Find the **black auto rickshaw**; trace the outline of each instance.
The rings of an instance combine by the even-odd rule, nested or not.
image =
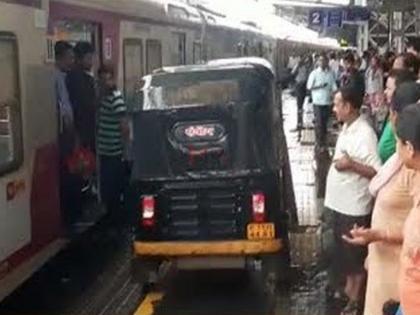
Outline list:
[[[295,205],[285,138],[283,130],[274,72],[269,62],[259,58],[240,58],[211,61],[205,64],[164,68],[144,78],[140,109],[133,114],[133,149],[134,159],[132,181],[135,202],[132,207],[137,215],[135,220],[134,265],[137,275],[145,275],[145,271],[154,270],[163,260],[170,260],[179,268],[213,269],[218,268],[249,268],[260,271],[266,277],[287,276],[289,261],[288,227],[291,215],[295,218]]]

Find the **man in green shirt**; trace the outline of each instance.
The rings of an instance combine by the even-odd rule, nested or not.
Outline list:
[[[396,90],[403,84],[408,82],[413,83],[416,79],[411,72],[404,70],[394,70],[391,71],[387,80],[385,92],[386,99],[390,107],[390,111],[388,120],[384,128],[379,141],[379,156],[384,164],[396,151],[396,141],[393,123],[396,120],[400,107],[404,106],[408,104],[417,102],[418,98],[416,100],[416,89],[413,91],[406,91],[406,93],[396,98]]]
[[[107,209],[109,223],[112,222],[114,227],[118,229],[122,224],[120,208],[121,204],[120,200],[124,189],[124,179],[125,175],[124,171],[123,156],[124,148],[129,134],[128,123],[126,117],[126,106],[122,94],[116,87],[113,68],[109,66],[104,66],[99,69],[98,73],[102,89],[102,95],[100,105],[98,109],[97,144],[97,151],[100,161],[100,177],[101,197]]]

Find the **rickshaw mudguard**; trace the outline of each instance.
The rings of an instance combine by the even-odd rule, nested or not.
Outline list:
[[[134,253],[138,256],[168,257],[197,256],[244,256],[279,253],[283,247],[283,243],[281,239],[273,239],[271,240],[260,240],[256,241],[244,240],[220,241],[182,241],[152,242],[138,241],[134,242]]]

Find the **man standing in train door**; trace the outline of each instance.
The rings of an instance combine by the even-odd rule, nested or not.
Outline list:
[[[98,125],[97,150],[100,160],[100,184],[102,200],[106,203],[107,217],[114,227],[118,229],[122,227],[123,221],[123,215],[121,212],[121,197],[124,187],[125,170],[123,160],[124,148],[128,140],[129,134],[128,122],[126,118],[126,106],[121,92],[117,89],[115,81],[114,71],[111,66],[102,66],[98,72],[101,91],[101,97],[98,112]]]
[[[96,195],[94,176],[94,155],[96,151],[96,116],[97,98],[96,83],[92,73],[94,54],[95,52],[93,46],[87,42],[78,42],[74,48],[75,58],[75,64],[72,70],[67,77],[67,86],[74,113],[74,124],[76,143],[72,161],[72,168],[76,168],[81,162],[75,162],[75,156],[83,155],[84,157],[89,156],[89,171],[85,170],[73,170],[73,175],[79,179],[78,185],[74,185],[74,202],[80,206],[74,210],[77,212],[77,222],[79,226],[87,226],[92,224],[92,218],[84,217],[86,213],[83,212],[83,191],[87,192],[91,195]],[[86,159],[83,164],[88,161]]]
[[[329,66],[329,62],[327,56],[323,54],[320,56],[319,65],[316,69],[311,72],[307,84],[307,88],[311,93],[313,103],[315,118],[315,126],[316,146],[318,150],[327,148],[327,127],[331,112],[332,98],[333,93],[337,90],[337,87],[335,77]]]
[[[73,131],[73,108],[70,99],[66,84],[66,80],[68,72],[70,71],[74,63],[74,54],[72,46],[68,42],[60,41],[55,44],[55,60],[56,60],[54,76],[55,82],[55,90],[57,99],[57,103],[59,115],[59,129],[60,135],[67,134]]]
[[[54,81],[59,122],[59,136],[60,158],[60,194],[61,208],[63,212],[64,222],[68,228],[77,218],[77,213],[80,206],[76,197],[79,179],[69,172],[66,163],[67,158],[71,155],[74,149],[74,121],[73,108],[66,85],[66,78],[74,63],[74,55],[73,48],[68,42],[60,41],[55,44],[55,62]]]
[[[94,54],[95,52],[93,46],[87,42],[78,42],[75,47],[74,50],[76,61],[74,68],[68,75],[67,80],[67,85],[70,97],[74,110],[74,123],[77,136],[81,146],[94,152],[96,152],[96,142],[95,138],[96,130],[96,113],[97,97],[95,80],[91,72],[93,67]]]

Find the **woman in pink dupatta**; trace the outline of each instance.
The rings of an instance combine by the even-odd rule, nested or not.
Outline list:
[[[409,212],[413,205],[412,197],[410,193],[413,182],[413,172],[404,167],[396,154],[387,161],[387,162],[372,181],[370,187],[370,191],[376,198],[375,206],[373,212],[371,228],[359,227],[351,231],[352,238],[344,237],[351,244],[364,246],[369,244],[369,251],[366,266],[368,275],[364,315],[382,315],[383,305],[391,299],[399,301],[398,278],[400,266],[400,262],[401,244],[393,240],[388,238],[389,235],[402,234],[404,224]]]
[[[400,283],[400,291],[402,310],[404,315],[420,315],[420,183],[419,179],[420,173],[420,104],[413,104],[405,109],[398,119],[396,131],[397,131],[397,150],[402,162],[408,167],[417,171],[417,181],[413,189],[414,201],[413,209],[410,212],[405,224],[403,236],[403,245],[401,257]]]

